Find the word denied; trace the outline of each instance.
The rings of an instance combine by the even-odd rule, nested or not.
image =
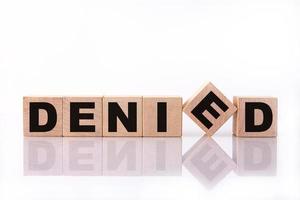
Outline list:
[[[207,135],[211,136],[233,115],[233,135],[240,137],[275,137],[277,134],[277,98],[273,97],[251,97],[235,96],[232,102],[223,95],[211,82],[207,82],[192,96],[183,104],[180,96],[108,96],[78,97],[23,97],[23,120],[24,136],[54,137],[69,136],[110,136],[125,137],[129,136],[178,137],[182,136],[182,111],[191,118]]]

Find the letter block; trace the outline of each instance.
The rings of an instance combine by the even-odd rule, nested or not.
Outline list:
[[[125,136],[123,137],[130,136],[142,136],[142,97],[103,97],[103,136]]]
[[[213,135],[233,114],[236,110],[236,107],[215,87],[212,83],[208,82],[209,83],[204,84],[200,90],[193,96],[184,103],[183,107],[183,111],[208,135]]]
[[[62,97],[23,97],[23,122],[24,136],[41,136],[45,137],[54,136],[62,136],[63,122],[62,118],[63,114]]]
[[[237,106],[238,110],[234,115],[233,126],[233,135],[241,137],[275,137],[277,134],[277,98],[271,97],[234,97],[233,102]]]
[[[63,97],[63,136],[102,136],[102,101],[103,97]]]
[[[153,136],[155,137],[160,136],[164,137],[173,136],[182,136],[182,97],[158,97],[152,96],[154,97],[143,97],[143,136]]]

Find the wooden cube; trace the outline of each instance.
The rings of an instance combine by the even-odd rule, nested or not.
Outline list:
[[[201,87],[199,91],[184,103],[183,107],[183,111],[208,135],[212,135],[231,117],[236,110],[236,107],[215,87],[212,83],[208,82]]]
[[[63,122],[63,114],[62,97],[23,97],[23,122],[24,136],[41,136],[45,137],[54,136],[62,136]]]
[[[208,188],[212,188],[230,173],[230,172],[236,168],[236,164],[234,162],[222,149],[211,137],[205,135],[186,153],[184,154],[183,159],[183,164],[186,168],[191,174]]]
[[[243,176],[272,176],[276,175],[277,167],[277,138],[247,138],[233,137],[233,160],[237,163],[237,167],[235,171],[238,175]]]
[[[103,136],[116,136],[120,137],[135,136],[142,136],[142,97],[103,97]]]
[[[233,101],[235,106],[238,108],[238,111],[235,113],[233,121],[233,134],[239,137],[275,137],[277,134],[277,98],[269,97],[234,97]]]
[[[182,97],[158,97],[152,96],[150,97],[143,97],[143,136],[153,136],[155,137],[160,136],[164,137],[175,136],[182,136]]]
[[[63,136],[102,136],[102,101],[103,97],[63,97]]]

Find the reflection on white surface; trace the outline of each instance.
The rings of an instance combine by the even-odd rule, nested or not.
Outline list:
[[[132,137],[128,138],[103,138],[103,175],[115,176],[136,175],[142,175],[142,138],[137,138]]]
[[[30,137],[24,138],[24,175],[35,176],[45,176],[49,175],[56,176],[60,175],[71,176],[178,176],[182,175],[182,163],[188,171],[207,188],[212,188],[229,174],[233,170],[239,175],[265,175],[272,176],[276,175],[277,151],[277,142],[276,138],[241,138],[233,137],[232,160],[225,152],[211,137],[203,136],[185,154],[182,160],[182,142],[181,138],[165,138],[161,137],[141,138],[131,137],[127,138],[103,137],[105,138],[93,137],[67,137],[59,138],[37,137]]]
[[[181,175],[182,157],[182,150],[181,145],[182,147],[182,142],[181,138],[166,138],[160,137],[156,138],[143,138],[143,175],[150,175],[148,176],[157,175],[161,176],[168,175]]]
[[[72,176],[80,175],[88,175],[86,176],[101,175],[102,173],[102,139],[95,137],[96,138],[90,137],[79,138],[73,137],[64,137],[63,140],[63,175],[74,175]]]
[[[277,163],[277,138],[243,138],[233,137],[233,159],[237,164],[236,173],[239,175],[276,175]]]
[[[181,175],[181,160],[182,156],[181,149],[181,138],[102,138],[92,137],[88,138],[84,137],[67,137],[61,138],[29,137],[24,139],[24,175],[68,175],[75,176],[79,175],[84,176],[98,176],[102,175],[106,176],[120,176],[153,175]]]
[[[23,162],[24,166],[24,175],[62,175],[63,157],[63,151],[62,146],[63,138],[46,137],[42,138],[37,138],[31,137],[33,138],[24,138],[24,158]]]
[[[212,188],[214,186],[224,178],[230,172],[234,169],[236,165],[232,160],[221,148],[213,139],[207,136],[203,136],[183,157],[183,165],[189,170],[191,174],[208,188]]]

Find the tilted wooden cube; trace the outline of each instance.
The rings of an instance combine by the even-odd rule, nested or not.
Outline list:
[[[239,137],[273,137],[277,136],[277,98],[271,97],[234,97],[233,101],[235,106],[238,108],[238,111],[235,113],[233,121],[233,134]]]
[[[209,82],[202,86],[198,92],[184,103],[183,107],[183,111],[208,135],[212,135],[232,116],[236,110],[236,107],[211,83]]]

